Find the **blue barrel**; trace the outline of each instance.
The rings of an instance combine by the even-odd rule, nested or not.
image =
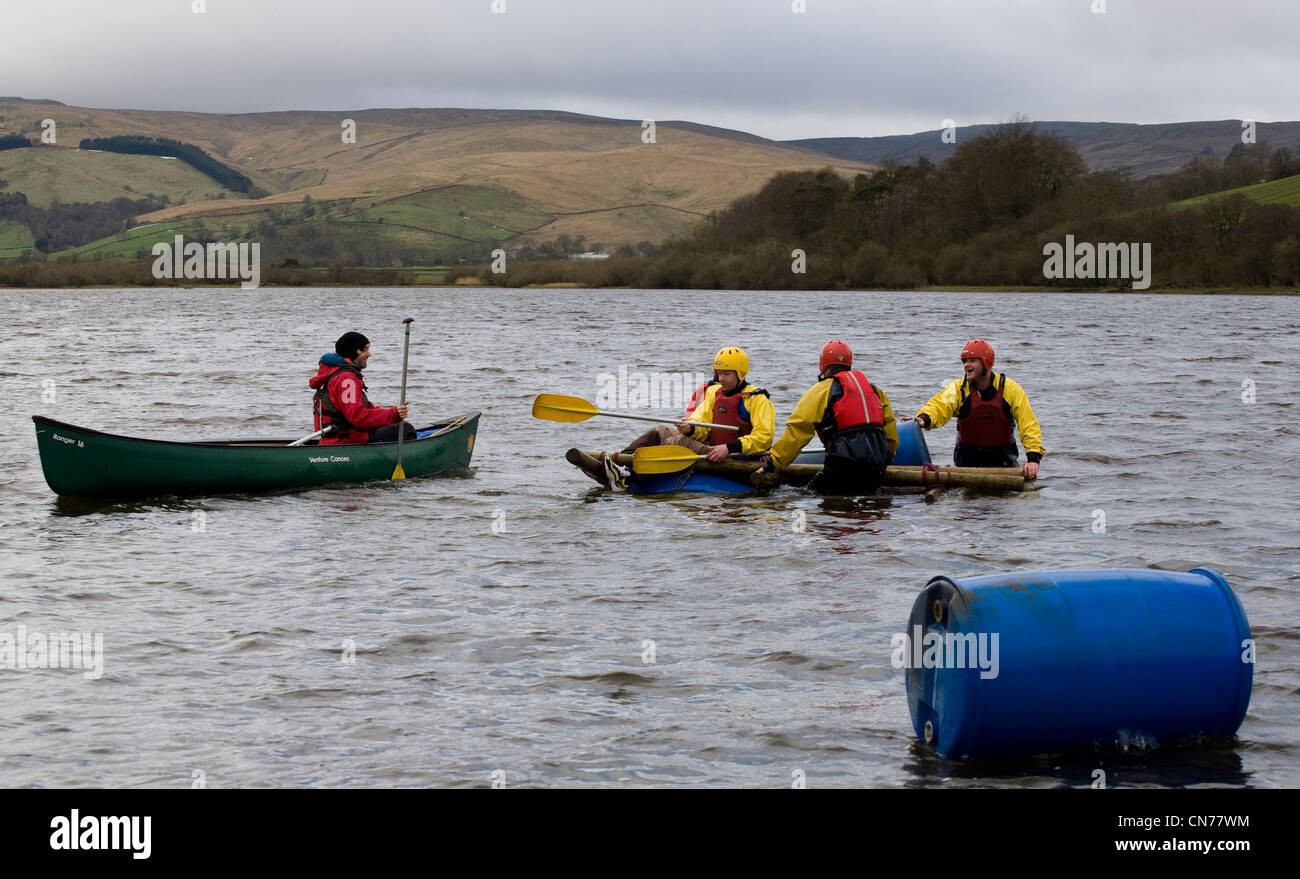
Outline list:
[[[1254,652],[1247,619],[1233,590],[1219,573],[1206,567],[1183,573],[1144,569],[1122,569],[1011,573],[956,579],[932,578],[913,604],[906,636],[895,636],[893,664],[906,668],[906,693],[916,735],[945,757],[1052,752],[1093,745],[1106,747],[1129,742],[1164,743],[1196,736],[1232,736],[1246,714],[1252,685]]]
[[[897,426],[900,443],[890,464],[897,466],[916,466],[933,463],[922,429],[915,420],[911,421],[898,421]],[[806,464],[820,466],[824,463],[824,450],[820,448],[800,453],[792,463],[801,465]]]
[[[895,453],[892,464],[896,466],[915,466],[933,463],[930,454],[923,431],[915,420],[903,421],[899,420],[897,424],[900,443]]]

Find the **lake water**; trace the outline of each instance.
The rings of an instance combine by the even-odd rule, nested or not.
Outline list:
[[[103,634],[103,675],[64,669],[0,669],[0,786],[69,786],[518,786],[1085,786],[1102,766],[1111,786],[1300,786],[1300,632],[1300,524],[1295,497],[1300,431],[1294,370],[1300,361],[1300,309],[1294,297],[401,289],[0,291],[10,356],[6,385],[13,412],[0,439],[0,632]],[[1181,571],[1205,564],[1221,571],[1238,592],[1259,647],[1252,703],[1236,743],[986,762],[940,760],[916,743],[889,638],[904,628],[915,595],[932,576],[1078,567],[1155,567]],[[832,336],[850,342],[860,367],[908,415],[959,373],[958,350],[970,336],[990,340],[1002,369],[1026,388],[1048,447],[1037,491],[1006,497],[950,491],[939,499],[825,500],[787,488],[768,496],[618,496],[601,491],[562,459],[565,448],[620,449],[642,426],[613,418],[568,425],[531,419],[530,402],[539,391],[596,397],[603,373],[704,370],[724,343],[748,349],[754,382],[770,390],[780,421],[815,378],[819,346]],[[338,334],[356,328],[373,340],[368,382],[376,403],[395,403],[400,385],[402,318],[413,316],[409,390],[413,421],[483,411],[471,474],[278,494],[91,505],[59,503],[43,482],[29,415],[39,414],[114,433],[172,439],[300,435],[311,431],[309,377]],[[937,462],[950,462],[952,424],[928,435]]]

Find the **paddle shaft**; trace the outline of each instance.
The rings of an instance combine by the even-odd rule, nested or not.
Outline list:
[[[319,438],[333,429],[333,425],[327,425],[325,428],[303,437],[288,444],[291,448],[303,445],[311,440]]]
[[[650,416],[645,416],[612,412],[604,410],[596,410],[596,414],[613,417],[676,425],[684,422],[682,419],[673,419]],[[690,425],[711,428],[718,428],[728,430],[740,430],[737,426],[703,422],[693,422],[687,421]]]
[[[404,405],[406,400],[409,354],[410,328],[413,318],[408,318],[403,321],[405,330],[404,353],[403,358],[401,391],[399,405]],[[396,464],[394,473],[396,479],[399,472],[404,478],[404,472],[401,466],[402,447],[404,434],[405,419],[399,419],[399,425],[396,454]]]

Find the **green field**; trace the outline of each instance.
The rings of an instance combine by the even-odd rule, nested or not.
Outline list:
[[[1293,206],[1300,206],[1300,174],[1276,180],[1223,191],[1177,202],[1177,206],[1191,206],[1204,203],[1209,200],[1233,194],[1239,194],[1259,203],[1268,204],[1283,204]]]
[[[55,258],[64,257],[75,257],[80,260],[97,259],[135,259],[138,251],[150,252],[153,245],[158,242],[172,242],[176,233],[189,236],[190,226],[187,222],[154,224],[135,229],[78,247],[60,251],[50,255]],[[153,259],[151,253],[147,258]]]
[[[348,213],[343,219],[349,222],[383,225],[442,235],[457,239],[478,240],[492,239],[503,240],[551,222],[554,217],[537,209],[517,194],[489,188],[461,186],[450,186],[402,197]]]
[[[215,198],[225,190],[209,178],[179,160],[160,157],[76,150],[68,147],[34,147],[0,152],[0,179],[7,180],[6,191],[24,193],[32,206],[47,207],[56,201],[66,204],[81,202],[91,203],[107,201],[117,198],[141,199],[150,193],[167,196],[172,203],[200,201]]]
[[[192,240],[203,226],[207,238],[229,242],[259,240],[258,225],[268,219],[289,236],[310,227],[310,236],[327,239],[329,248],[344,260],[353,253],[360,241],[378,242],[398,250],[407,259],[440,260],[456,254],[451,248],[487,242],[505,242],[543,227],[552,228],[557,216],[540,209],[515,192],[497,188],[450,185],[382,201],[359,198],[313,201],[309,212],[302,203],[248,206],[228,215],[184,216],[134,229],[49,255],[56,258],[97,259],[134,259],[160,241],[170,242],[178,233]],[[681,216],[661,208],[633,207],[620,210],[608,223],[628,223],[647,229],[663,226],[663,235],[681,233]],[[23,245],[31,246],[31,235],[11,228],[0,240],[9,250],[0,249],[0,258],[18,256]],[[569,224],[573,218],[564,217],[562,223]]]
[[[0,219],[0,259],[15,258],[20,256],[25,251],[29,251],[34,243],[31,233],[24,225],[15,221]]]
[[[304,215],[302,204],[279,205],[265,211],[251,210],[232,216],[206,218],[207,237],[232,242],[258,240],[257,224],[278,215],[277,227],[288,233],[310,226],[330,241],[330,248],[342,256],[350,252],[359,240],[381,242],[409,253],[417,252],[436,259],[446,245],[492,240],[503,241],[529,229],[550,223],[553,217],[534,208],[516,194],[488,188],[455,186],[423,192],[375,204],[359,199],[315,201],[310,215]],[[191,240],[196,234],[202,218],[186,217],[145,226],[50,255],[86,259],[134,259],[143,251],[147,253],[157,241],[170,242],[177,233]],[[13,252],[0,252],[0,256],[17,256],[22,243],[30,245],[30,236],[13,229],[0,241],[9,242]]]

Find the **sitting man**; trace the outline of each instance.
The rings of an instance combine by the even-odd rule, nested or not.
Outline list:
[[[711,462],[719,462],[731,455],[757,455],[769,450],[774,435],[775,414],[768,392],[747,382],[749,359],[742,349],[728,346],[717,353],[714,363],[714,381],[708,384],[689,418],[675,426],[659,425],[642,434],[623,450],[623,454],[633,454],[637,448],[665,445],[679,445],[705,456]],[[613,464],[612,457],[602,452],[600,458],[610,487],[625,484],[627,474]],[[735,430],[718,427],[704,427],[700,422],[734,426]]]
[[[1039,426],[1022,387],[1004,375],[993,374],[994,354],[992,347],[984,340],[972,340],[963,347],[960,356],[965,376],[951,383],[927,402],[916,415],[917,422],[926,430],[940,427],[955,415],[957,419],[957,440],[954,452],[954,465],[966,467],[1017,467],[1019,450],[1013,438],[1013,427],[1018,429],[1028,457],[1022,473],[1027,480],[1035,480],[1044,451]]]
[[[404,431],[403,440],[413,440],[416,436],[415,428],[405,422],[408,412],[407,404],[387,408],[375,407],[368,399],[362,373],[371,355],[369,340],[359,332],[347,332],[337,340],[334,353],[328,353],[320,358],[318,373],[309,380],[309,386],[315,390],[314,405],[315,426],[317,430],[329,429],[319,442],[323,444],[361,444],[397,441],[399,428]]]
[[[810,486],[824,495],[861,495],[874,494],[899,445],[897,427],[890,403],[884,391],[871,383],[863,373],[852,369],[852,352],[846,343],[833,339],[823,347],[819,360],[819,380],[799,400],[768,460],[751,476],[751,483],[763,489],[780,483],[780,472],[790,466],[816,431],[826,450],[822,471]]]

